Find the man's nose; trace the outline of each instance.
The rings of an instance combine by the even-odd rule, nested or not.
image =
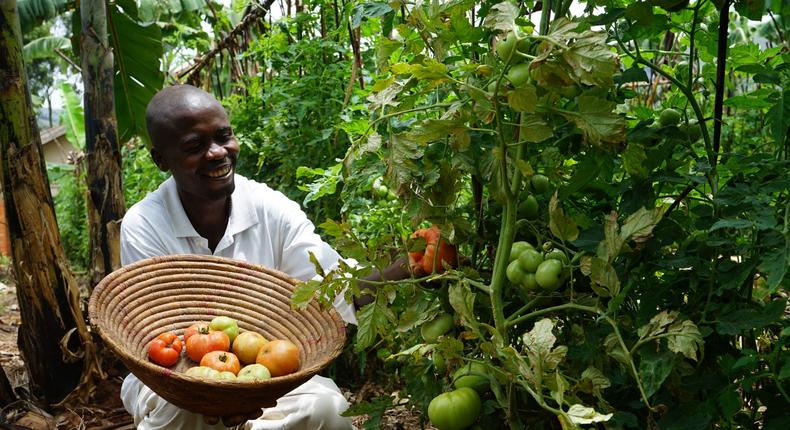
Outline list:
[[[208,149],[206,154],[206,158],[211,159],[219,159],[223,158],[227,155],[227,151],[223,146],[216,143],[212,142]]]

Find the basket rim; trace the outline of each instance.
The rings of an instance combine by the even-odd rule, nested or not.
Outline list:
[[[262,381],[246,381],[208,380],[192,376],[160,366],[131,354],[127,349],[121,346],[107,333],[97,308],[98,297],[107,289],[113,287],[112,282],[121,275],[150,265],[171,262],[209,262],[235,266],[272,276],[293,285],[301,281],[281,271],[268,267],[233,258],[196,254],[173,254],[171,255],[149,257],[129,264],[117,269],[102,279],[94,288],[89,297],[88,310],[90,326],[95,329],[106,345],[126,363],[132,373],[135,367],[139,367],[148,374],[162,374],[176,381],[181,380],[204,385],[210,387],[219,385],[228,387],[235,386],[247,388],[263,388],[274,383],[285,384],[305,381],[317,373],[341,354],[347,339],[345,323],[334,308],[319,310],[326,313],[338,328],[340,334],[338,343],[340,347],[335,348],[328,354],[322,357],[320,361],[309,368],[301,368],[296,372]]]

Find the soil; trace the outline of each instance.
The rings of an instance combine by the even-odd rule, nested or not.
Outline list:
[[[50,408],[46,410],[30,401],[27,388],[28,380],[24,362],[17,345],[17,332],[21,321],[13,280],[4,267],[0,266],[0,365],[5,372],[19,400],[0,408],[0,429],[65,430],[131,430],[135,428],[131,417],[125,410],[120,400],[120,386],[123,378],[114,369],[107,369],[108,378],[99,382],[91,404]],[[377,428],[385,430],[420,429],[420,413],[400,404],[386,412]],[[356,389],[341,387],[342,392],[352,405],[388,394],[385,386],[369,381]],[[353,417],[353,424],[361,430],[369,418],[365,415]],[[397,391],[391,394],[397,397]]]

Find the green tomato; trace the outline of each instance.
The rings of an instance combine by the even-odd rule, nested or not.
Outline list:
[[[550,188],[550,184],[549,180],[545,175],[537,174],[531,177],[530,183],[535,192],[539,194],[543,194],[547,192]]]
[[[522,85],[528,81],[530,77],[529,74],[529,63],[521,63],[513,66],[509,69],[506,75],[507,78],[511,83],[514,87],[518,87]]]
[[[218,316],[213,318],[209,324],[209,329],[213,331],[221,331],[225,332],[228,336],[230,340],[231,344],[239,334],[239,328],[235,319],[225,316]]]
[[[473,424],[482,412],[482,405],[481,400],[477,392],[469,388],[464,387],[451,391],[440,394],[431,400],[428,409],[428,415],[432,425],[439,430],[462,430],[467,428]]]
[[[554,291],[561,286],[563,279],[563,263],[559,260],[553,259],[549,259],[542,262],[535,273],[537,284],[545,290],[550,291]]]
[[[267,380],[271,378],[271,374],[268,368],[261,364],[255,363],[244,366],[239,372],[237,378],[238,381],[260,381]]]
[[[220,376],[220,372],[210,367],[204,366],[195,366],[186,370],[185,375],[191,376],[203,379],[218,379]]]
[[[668,126],[676,125],[680,122],[681,116],[680,112],[672,108],[668,108],[663,110],[660,114],[658,121],[660,125],[665,127]]]
[[[540,288],[538,284],[534,273],[526,273],[523,281],[521,285],[522,289],[527,292],[534,292]]]
[[[519,204],[518,211],[519,216],[529,220],[533,220],[537,218],[539,210],[538,200],[533,195],[529,195]]]
[[[421,326],[420,331],[421,335],[425,342],[434,343],[437,341],[438,337],[448,332],[454,325],[454,319],[450,314],[442,313],[432,320],[425,323]]]
[[[519,257],[518,261],[522,269],[527,272],[535,273],[539,266],[544,260],[543,254],[541,252],[534,250],[525,250]]]
[[[433,351],[431,355],[431,360],[433,364],[434,368],[437,373],[441,374],[445,373],[446,369],[446,362],[443,355],[438,351]]]
[[[695,142],[699,140],[702,136],[702,131],[699,124],[696,120],[692,120],[687,123],[682,125],[680,128],[689,138],[690,142]]]
[[[525,241],[517,241],[512,244],[511,249],[509,260],[511,262],[515,261],[525,250],[530,249],[534,249],[534,247],[529,243]]]
[[[560,87],[558,93],[567,98],[572,99],[581,94],[582,90],[578,85],[569,85]]]
[[[521,266],[518,260],[516,260],[509,263],[506,271],[506,275],[509,281],[517,285],[521,285],[524,281],[525,275],[527,274]]]
[[[454,385],[456,388],[469,387],[481,394],[487,392],[490,388],[490,382],[487,376],[483,376],[488,374],[486,366],[476,362],[470,362],[457,370],[453,375]]]
[[[517,49],[522,49],[527,47],[528,43],[525,38],[520,41],[517,41],[517,37],[514,32],[510,32],[506,38],[498,41],[495,47],[495,51],[498,57],[504,62],[510,61],[511,64],[515,64],[524,61],[524,57],[517,54]]]
[[[566,254],[562,251],[558,249],[553,249],[545,254],[544,257],[545,260],[552,259],[559,260],[565,264],[565,265],[569,265],[569,260]]]

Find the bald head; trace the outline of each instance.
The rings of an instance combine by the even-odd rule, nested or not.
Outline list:
[[[164,88],[154,95],[148,105],[146,111],[146,120],[147,130],[154,147],[160,147],[168,141],[167,136],[177,125],[179,118],[185,115],[189,115],[201,110],[212,109],[221,111],[222,114],[226,115],[223,107],[212,95],[196,87],[184,84],[185,85],[176,85]]]

